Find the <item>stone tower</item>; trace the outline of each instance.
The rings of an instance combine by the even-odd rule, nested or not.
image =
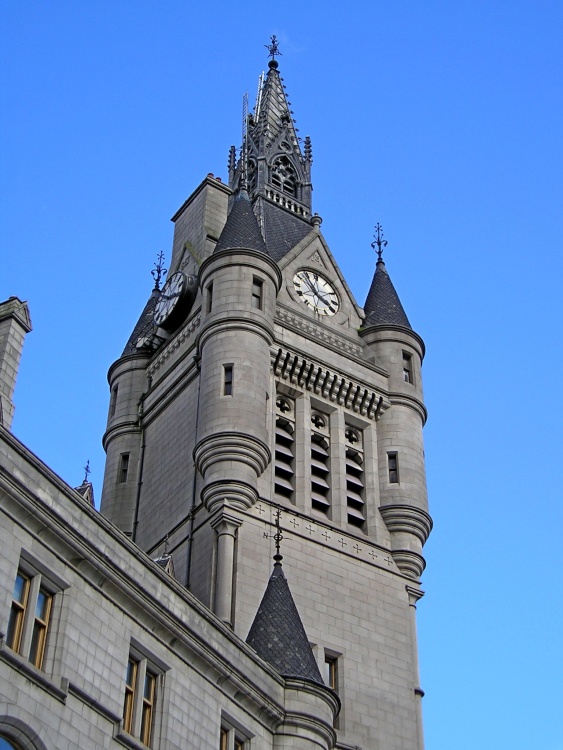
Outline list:
[[[357,305],[320,230],[321,218],[312,212],[312,149],[309,137],[301,150],[276,60],[271,60],[240,151],[230,148],[228,185],[209,174],[172,218],[175,226],[171,265],[164,288],[155,287],[121,357],[109,369],[110,407],[104,443],[108,455],[100,510],[153,558],[165,552],[172,557],[176,578],[246,640],[270,576],[269,563],[276,513],[280,508],[286,570],[307,637],[326,683],[336,691],[342,707],[336,723],[337,747],[391,750],[423,748],[415,616],[424,562],[421,552],[432,526],[427,506],[422,429],[426,416],[420,374],[425,345],[410,324],[380,254],[364,310]],[[269,586],[282,586],[278,572]]]

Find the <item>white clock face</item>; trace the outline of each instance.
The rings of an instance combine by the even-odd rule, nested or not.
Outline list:
[[[186,278],[183,273],[179,272],[172,275],[163,287],[160,297],[156,305],[154,313],[154,321],[156,325],[162,325],[171,314],[184,291],[186,283]]]
[[[293,279],[294,288],[300,299],[312,310],[320,315],[330,316],[336,314],[339,308],[339,303],[337,294],[330,282],[320,275],[313,271],[309,270],[303,270],[296,273]]]

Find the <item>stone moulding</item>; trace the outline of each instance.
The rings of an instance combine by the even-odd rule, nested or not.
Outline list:
[[[272,367],[274,374],[277,378],[305,389],[323,397],[363,416],[377,421],[381,415],[390,405],[383,395],[371,388],[357,381],[349,379],[297,354],[281,348],[271,349]]]
[[[414,535],[420,540],[421,544],[425,543],[432,529],[433,523],[429,514],[423,510],[417,507],[400,504],[380,506],[380,513],[390,533],[409,533]]]
[[[278,304],[276,311],[276,321],[292,327],[300,332],[304,332],[314,337],[314,339],[321,341],[330,346],[339,352],[343,352],[358,358],[363,358],[363,348],[349,339],[330,331],[323,327],[308,319],[282,307]]]
[[[241,462],[251,466],[255,470],[257,477],[261,475],[271,460],[271,453],[268,447],[261,441],[251,435],[232,431],[225,431],[218,434],[209,436],[201,440],[194,450],[194,457],[197,468],[204,478],[208,469],[215,463],[225,461]]]
[[[174,353],[196,330],[200,326],[201,320],[201,315],[199,310],[198,313],[192,317],[178,335],[174,336],[168,343],[164,344],[164,348],[160,351],[158,355],[150,364],[147,369],[147,376],[152,377],[166,362]]]

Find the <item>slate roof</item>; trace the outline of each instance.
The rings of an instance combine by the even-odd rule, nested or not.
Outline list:
[[[305,631],[280,563],[276,563],[261,603],[249,632],[246,642],[266,661],[283,676],[312,680],[317,683],[324,684]]]
[[[249,249],[268,254],[266,246],[255,216],[246,190],[242,190],[235,196],[233,204],[214,251],[239,248]]]
[[[412,328],[388,273],[384,262],[380,259],[377,263],[374,276],[364,307],[365,319],[363,325],[365,327],[379,325],[397,325]]]
[[[160,291],[155,288],[152,292],[131,335],[128,340],[121,356],[137,352],[136,343],[141,336],[147,336],[155,330],[154,320],[153,320],[156,304],[160,296]]]
[[[312,231],[312,226],[309,222],[292,215],[284,209],[271,204],[267,200],[262,200],[262,208],[264,223],[264,232],[269,253],[274,261],[278,262],[306,236]]]

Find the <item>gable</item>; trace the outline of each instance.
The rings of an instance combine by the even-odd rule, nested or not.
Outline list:
[[[317,229],[312,229],[297,245],[278,262],[284,280],[278,296],[278,302],[324,325],[334,326],[344,332],[357,331],[362,322],[361,312],[326,242]],[[302,280],[313,279],[319,278],[322,289],[333,290],[336,296],[338,309],[334,314],[332,305],[325,314],[314,311],[304,295]],[[323,296],[321,307],[326,307],[324,301],[329,301],[329,296]],[[334,296],[330,294],[330,299],[334,301]],[[312,295],[307,295],[310,301]]]

